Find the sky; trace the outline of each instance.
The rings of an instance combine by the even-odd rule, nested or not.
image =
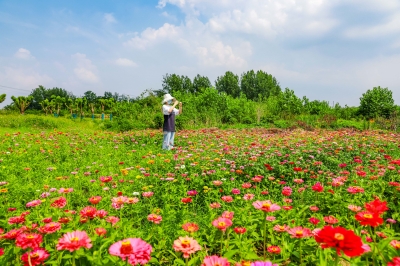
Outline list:
[[[391,90],[396,104],[400,104],[400,0],[274,0],[142,0],[94,1],[74,0],[62,1],[0,0],[0,94],[7,93],[7,99],[0,107],[10,103],[10,95],[25,96],[39,85],[49,88],[60,87],[79,96],[89,89],[102,96],[106,90],[136,97],[147,89],[161,89],[163,76],[168,73],[188,76],[193,79],[197,74],[208,76],[212,83],[227,70],[239,75],[248,70],[263,70],[276,77],[282,88],[291,88],[299,97],[306,96],[312,100],[323,100],[344,105],[357,106],[363,93],[376,86],[387,87]]]

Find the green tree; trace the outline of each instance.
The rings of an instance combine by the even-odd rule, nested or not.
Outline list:
[[[86,91],[84,94],[84,96],[87,100],[88,103],[95,103],[98,97],[97,97],[96,93],[95,93],[91,91]]]
[[[248,99],[253,100],[257,99],[259,97],[259,93],[263,97],[267,98],[271,96],[277,96],[282,92],[279,84],[275,78],[270,74],[261,70],[254,72],[254,70],[251,70],[242,74],[241,79],[241,91],[245,94]]]
[[[394,101],[393,99],[392,92],[387,88],[382,88],[379,86],[374,88],[371,90],[366,90],[368,91],[361,96],[360,101],[359,113],[368,119],[372,118],[381,117],[389,118],[391,114],[395,109]]]
[[[2,103],[6,98],[6,94],[1,94],[0,97],[0,103]]]
[[[54,103],[57,115],[59,115],[60,110],[63,104],[65,103],[66,99],[63,97],[58,96],[54,95],[52,95],[51,98],[53,103]]]
[[[70,92],[69,92],[64,89],[56,87],[49,89],[48,89],[41,85],[38,86],[38,87],[33,90],[32,91],[29,96],[32,96],[33,98],[30,108],[39,110],[41,109],[40,102],[41,102],[46,99],[51,100],[52,95],[59,96],[66,99],[71,98],[75,98],[75,96]]]
[[[50,103],[48,99],[47,99],[43,100],[43,101],[39,103],[42,108],[42,109],[45,113],[46,117],[47,115],[47,114],[50,109],[49,106],[50,108]]]
[[[24,114],[25,111],[30,104],[32,102],[33,98],[32,96],[26,96],[28,97],[21,96],[17,97],[13,96],[11,98],[13,101],[16,107],[19,109],[21,114]]]
[[[285,115],[297,115],[301,113],[302,111],[303,103],[302,105],[302,100],[295,95],[294,91],[289,89],[290,88],[287,88],[279,95],[278,100],[278,105],[281,113]]]
[[[86,105],[87,101],[85,97],[81,98],[77,98],[75,101],[77,107],[80,112],[81,117],[85,116],[84,115],[84,108]]]
[[[192,90],[189,92],[194,93],[198,93],[202,91],[203,89],[207,88],[211,88],[212,86],[212,85],[208,77],[204,76],[202,76],[198,74],[194,79],[193,82]]]
[[[77,105],[76,104],[74,99],[70,98],[67,98],[69,99],[66,99],[65,104],[66,108],[70,111],[71,117],[73,113],[73,112],[76,108]]]
[[[240,90],[239,80],[239,76],[232,73],[233,72],[227,71],[223,76],[219,76],[215,82],[215,86],[219,93],[223,92],[231,96],[236,98],[240,96],[241,91]]]
[[[193,91],[193,85],[191,79],[186,76],[181,76],[174,74],[171,75],[167,74],[163,77],[162,85],[164,93],[168,93],[173,94],[177,92],[186,93],[194,92]]]

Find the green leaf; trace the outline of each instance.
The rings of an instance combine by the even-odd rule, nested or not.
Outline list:
[[[238,253],[239,250],[235,249],[233,250],[231,250],[227,252],[222,256],[229,259],[231,258],[237,253]]]

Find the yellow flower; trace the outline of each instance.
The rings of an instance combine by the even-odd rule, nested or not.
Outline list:
[[[2,189],[0,189],[0,193],[4,193],[8,192],[8,189],[4,188]]]
[[[139,175],[137,175],[136,178],[138,179],[143,178]]]
[[[123,176],[129,175],[128,174],[128,170],[126,169],[121,169],[121,172]]]

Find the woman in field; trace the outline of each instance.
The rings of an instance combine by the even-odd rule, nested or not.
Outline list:
[[[165,94],[162,101],[163,106],[162,107],[162,111],[164,115],[163,132],[163,142],[162,149],[166,150],[170,150],[174,148],[175,124],[175,116],[181,114],[182,114],[182,105],[181,101],[180,103],[174,98],[169,94]],[[179,103],[179,110],[175,108]]]

